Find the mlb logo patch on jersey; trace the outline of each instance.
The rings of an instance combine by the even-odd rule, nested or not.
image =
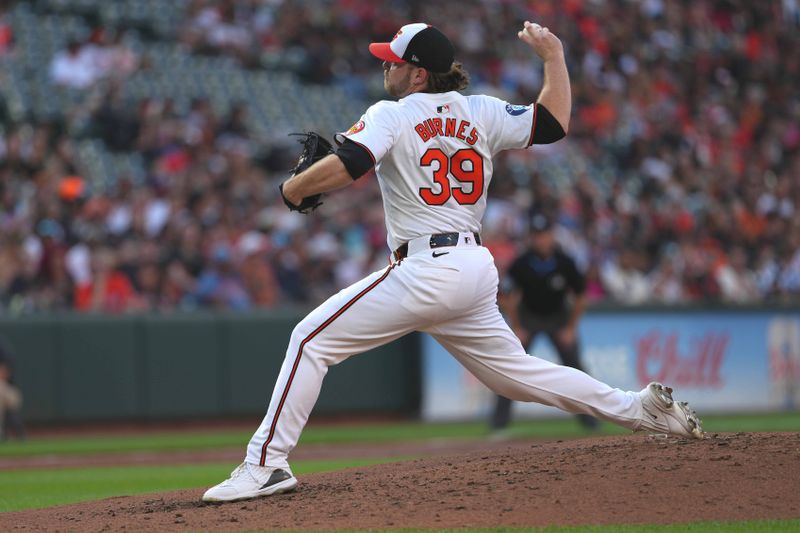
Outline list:
[[[505,107],[507,113],[513,116],[521,115],[531,109],[531,106],[517,105],[507,104]]]
[[[345,134],[345,135],[349,135],[357,133],[361,131],[365,128],[365,124],[364,120],[360,120],[352,126],[351,127]]]
[[[438,114],[443,114],[451,112],[450,111],[450,106],[446,104],[445,105],[437,106],[436,110]]]

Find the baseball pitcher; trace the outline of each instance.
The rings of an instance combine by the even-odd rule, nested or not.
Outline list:
[[[501,151],[555,142],[566,135],[571,109],[570,84],[561,41],[546,28],[526,21],[518,36],[544,63],[544,82],[536,103],[516,106],[490,96],[462,96],[470,77],[454,58],[455,50],[449,39],[436,28],[420,22],[403,26],[389,43],[371,43],[369,52],[383,61],[385,90],[398,101],[381,101],[370,107],[357,123],[336,138],[340,146],[336,151],[313,135],[306,139],[306,151],[293,175],[280,188],[288,208],[308,213],[318,206],[320,194],[344,187],[374,168],[382,192],[389,248],[393,250],[390,265],[332,296],[300,322],[293,331],[267,413],[248,445],[245,461],[226,480],[206,491],[202,500],[214,502],[244,500],[293,490],[298,483],[287,462],[315,403],[328,368],[351,356],[385,344],[415,330],[429,333],[486,386],[509,399],[547,404],[574,413],[583,413],[632,429],[699,438],[704,435],[699,420],[686,404],[674,401],[669,388],[653,382],[640,392],[617,390],[575,369],[556,365],[526,354],[524,348],[503,319],[496,304],[498,276],[491,254],[481,243],[481,223],[493,170],[492,156]]]

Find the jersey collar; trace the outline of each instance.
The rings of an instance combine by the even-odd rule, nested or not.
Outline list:
[[[452,91],[444,93],[435,93],[419,92],[410,94],[400,99],[401,102],[406,100],[413,99],[421,98],[430,99],[436,99],[451,100],[453,97],[453,93],[460,94],[456,91]]]

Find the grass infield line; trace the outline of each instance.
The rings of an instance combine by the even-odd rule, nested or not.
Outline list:
[[[0,512],[34,509],[113,497],[211,486],[226,478],[235,465],[228,463],[208,463],[210,464],[84,468],[68,468],[49,470],[20,470],[0,472]],[[293,473],[300,475],[332,471],[348,468],[409,460],[414,457],[403,456],[388,458],[356,458],[319,461],[315,460],[297,461],[292,464]]]
[[[186,451],[231,448],[244,448],[252,433],[252,428],[240,430],[216,430],[210,428],[204,431],[195,430],[154,432],[140,435],[102,435],[55,437],[44,439],[32,439],[26,442],[0,442],[0,457],[113,453]],[[410,422],[386,424],[316,425],[312,422],[303,433],[300,444],[375,443],[438,439],[483,439],[488,433],[485,421],[457,423],[434,423]],[[715,416],[704,417],[704,427],[710,432],[767,431],[800,431],[800,412]],[[572,418],[516,421],[507,432],[509,438],[572,438],[588,435]],[[607,435],[628,434],[628,430],[604,423],[601,431],[591,435]]]

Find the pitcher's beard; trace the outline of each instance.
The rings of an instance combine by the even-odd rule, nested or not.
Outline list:
[[[407,73],[405,77],[395,84],[393,85],[389,83],[388,76],[384,76],[384,87],[387,93],[391,96],[399,98],[407,95],[407,92],[410,87],[410,73]]]

